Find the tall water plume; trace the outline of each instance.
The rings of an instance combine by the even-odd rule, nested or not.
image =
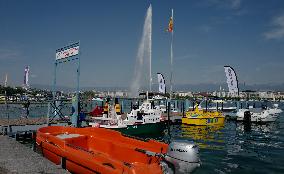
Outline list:
[[[151,64],[152,44],[152,6],[150,5],[147,11],[144,24],[142,37],[141,38],[137,54],[135,67],[134,74],[130,88],[130,93],[132,97],[136,97],[138,94],[140,89],[142,88],[143,83],[143,87],[148,85],[144,85],[149,83],[151,89],[152,78],[151,80]]]

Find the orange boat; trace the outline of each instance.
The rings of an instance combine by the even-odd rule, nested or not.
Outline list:
[[[119,173],[130,174],[151,173],[156,174],[167,173],[170,171],[173,173],[190,172],[200,165],[198,150],[198,148],[194,143],[181,141],[172,142],[170,145],[152,140],[144,141],[124,136],[120,133],[115,131],[101,128],[78,128],[58,126],[41,127],[37,132],[36,140],[37,146],[45,157],[56,164],[61,166],[72,173],[78,173],[87,174],[92,173],[112,174]]]

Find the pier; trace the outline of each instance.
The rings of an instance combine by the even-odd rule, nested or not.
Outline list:
[[[35,152],[30,148],[18,142],[7,136],[0,136],[0,173],[3,174],[40,174],[44,173],[53,174],[69,174],[69,172],[54,164],[39,154]]]

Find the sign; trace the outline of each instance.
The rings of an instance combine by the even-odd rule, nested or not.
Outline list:
[[[74,56],[78,55],[79,53],[79,43],[75,43],[77,44],[73,44],[63,48],[56,50],[56,60],[59,60]]]

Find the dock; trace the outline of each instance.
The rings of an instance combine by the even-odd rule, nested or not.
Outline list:
[[[61,168],[61,166],[56,165],[39,154],[35,152],[30,148],[22,144],[7,136],[1,136],[0,134],[0,173],[3,174],[41,174],[45,173],[52,174],[70,174],[69,172]]]

